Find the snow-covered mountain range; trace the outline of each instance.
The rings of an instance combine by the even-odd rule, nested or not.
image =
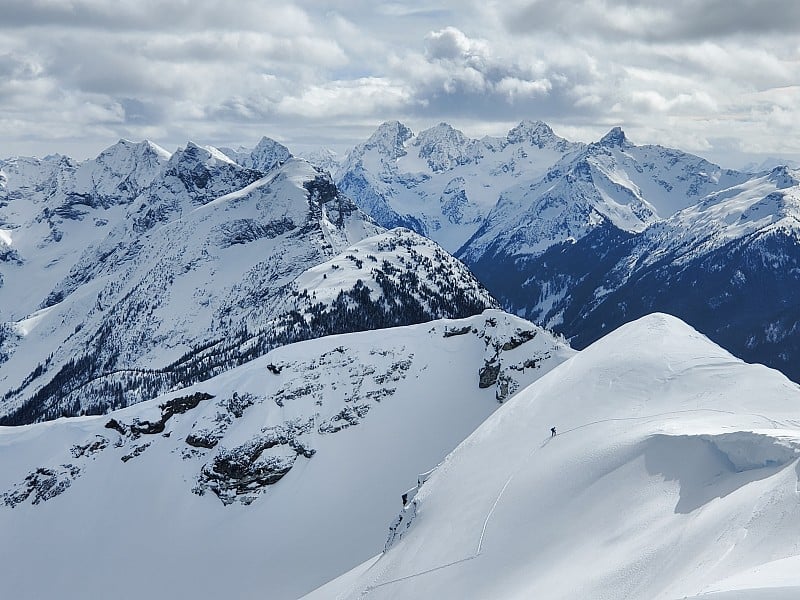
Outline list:
[[[216,374],[283,344],[322,335],[420,322],[434,318],[467,316],[497,304],[462,265],[428,240],[406,229],[387,233],[337,190],[330,177],[303,160],[290,157],[285,147],[265,138],[249,153],[190,144],[170,155],[150,143],[120,142],[95,159],[79,164],[62,157],[3,161],[3,200],[0,209],[0,382],[5,390],[0,409],[6,423],[21,423],[68,414],[94,413],[129,404]]]
[[[204,382],[104,416],[77,417],[18,427],[0,427],[3,467],[0,471],[0,577],[4,596],[18,600],[100,598],[112,592],[118,599],[187,597],[295,599],[375,554],[384,545],[388,525],[402,509],[402,495],[429,471],[509,397],[575,354],[563,341],[524,320],[493,309],[465,320],[440,320],[413,326],[332,336],[284,346]]]
[[[544,177],[527,181],[503,192],[494,208],[475,235],[457,253],[471,264],[501,256],[537,255],[556,243],[578,240],[597,227],[606,224],[627,232],[637,232],[697,202],[708,194],[743,182],[749,178],[747,174],[722,169],[696,156],[658,146],[637,146],[628,141],[622,129],[614,128],[598,142],[589,145],[576,155],[566,157],[551,167]]]
[[[685,319],[741,358],[778,368],[795,380],[800,380],[797,359],[800,355],[800,326],[797,300],[800,287],[799,197],[798,172],[780,166],[771,172],[751,176],[745,181],[709,195],[664,219],[656,221],[640,231],[627,231],[606,221],[591,229],[583,237],[559,241],[539,253],[499,253],[472,263],[466,255],[464,260],[506,307],[566,334],[579,349],[625,322],[656,311],[665,311]]]
[[[340,189],[385,227],[407,226],[434,240],[453,253],[480,228],[486,217],[495,205],[501,192],[518,182],[531,180],[544,174],[551,165],[566,156],[571,156],[584,148],[583,144],[570,142],[559,137],[544,123],[525,121],[509,131],[505,137],[487,137],[473,140],[444,122],[416,135],[401,122],[383,123],[365,143],[358,145],[349,152],[334,177]]]
[[[305,600],[417,598],[511,598],[666,600],[682,598],[786,600],[800,595],[800,504],[797,500],[800,451],[800,388],[776,371],[740,361],[676,318],[657,313],[623,326],[542,377],[505,404],[447,457],[410,498],[392,529],[385,551],[311,594]],[[555,424],[558,434],[552,438],[546,428]]]
[[[767,172],[749,173],[725,169],[681,150],[632,143],[618,127],[593,144],[573,144],[556,136],[544,123],[523,122],[504,139],[472,140],[443,123],[416,136],[400,123],[384,123],[367,142],[354,148],[335,177],[353,198],[380,222],[401,222],[441,241],[477,275],[504,308],[564,334],[581,348],[622,324],[656,310],[678,315],[742,358],[778,368],[800,381],[799,269],[800,255],[796,232],[797,171],[782,166]],[[469,219],[447,219],[444,212],[451,196],[470,211]]]

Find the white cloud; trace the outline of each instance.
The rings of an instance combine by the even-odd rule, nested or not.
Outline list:
[[[336,81],[307,87],[300,94],[284,96],[277,104],[276,110],[279,114],[314,119],[336,118],[355,114],[360,115],[379,115],[394,111],[400,111],[409,100],[407,90],[386,79],[376,78],[363,78],[353,81]]]
[[[288,143],[347,145],[360,141],[379,121],[396,118],[425,125],[442,120],[480,132],[499,133],[521,118],[545,119],[564,135],[588,141],[621,124],[632,139],[644,143],[685,143],[687,149],[714,153],[733,149],[800,153],[800,99],[794,86],[800,79],[800,48],[795,34],[800,26],[800,4],[792,0],[764,0],[760,3],[722,0],[577,0],[568,3],[539,0],[408,0],[401,2],[340,0],[322,8],[314,1],[243,0],[227,10],[214,0],[194,0],[190,6],[168,0],[69,0],[5,0],[0,25],[0,136],[3,154],[22,152],[46,153],[80,148],[79,157],[93,154],[120,137],[151,137],[171,148],[191,138],[201,142],[235,145],[270,135]]]

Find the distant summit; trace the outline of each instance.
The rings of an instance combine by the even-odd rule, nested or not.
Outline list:
[[[604,146],[617,147],[622,147],[630,144],[627,139],[623,130],[619,126],[613,128],[600,139],[599,144]]]
[[[502,191],[517,182],[534,179],[544,174],[549,166],[565,156],[580,150],[584,145],[567,141],[555,135],[550,127],[541,121],[524,121],[509,131],[507,137],[487,137],[473,140],[448,123],[440,123],[415,135],[410,129],[395,120],[380,125],[367,141],[354,147],[335,175],[337,184],[383,226],[406,226],[437,241],[450,251],[455,251],[475,232],[496,203]]]

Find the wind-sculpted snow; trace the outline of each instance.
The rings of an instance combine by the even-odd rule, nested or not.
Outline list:
[[[414,326],[334,336],[286,346],[204,382],[104,416],[72,418],[0,430],[4,467],[0,472],[0,527],[9,543],[0,545],[0,571],[5,593],[21,600],[44,597],[79,598],[102,596],[117,581],[132,581],[147,571],[151,596],[186,594],[197,598],[258,596],[266,591],[277,600],[296,598],[381,549],[384,544],[388,522],[400,507],[402,494],[498,407],[499,384],[481,388],[479,372],[488,359],[498,362],[514,388],[522,389],[574,354],[563,341],[517,317],[493,310],[467,319],[435,321]],[[119,599],[139,598],[142,588],[125,585],[114,591]],[[50,537],[45,556],[39,540],[57,522],[59,535]],[[65,577],[86,562],[95,566],[82,577]],[[50,577],[31,577],[46,564]],[[109,536],[126,543],[108,545]]]
[[[778,436],[759,433],[726,433],[714,436],[703,436],[704,441],[708,442],[725,455],[737,472],[768,467],[780,467],[792,462],[800,455],[800,447],[792,431],[784,441]]]
[[[658,313],[626,325],[579,353],[512,398],[448,456],[407,503],[403,519],[392,524],[390,543],[383,554],[307,596],[308,600],[362,598],[434,597],[441,598],[569,598],[646,599],[705,598],[704,592],[740,590],[743,594],[721,598],[784,598],[788,595],[757,595],[770,587],[799,592],[797,539],[800,532],[800,506],[797,502],[800,444],[800,388],[775,371],[741,362],[675,318]]]

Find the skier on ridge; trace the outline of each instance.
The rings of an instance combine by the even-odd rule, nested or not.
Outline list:
[[[551,427],[550,432],[551,430],[551,437],[555,437],[556,435],[556,427],[554,426],[555,427]]]

